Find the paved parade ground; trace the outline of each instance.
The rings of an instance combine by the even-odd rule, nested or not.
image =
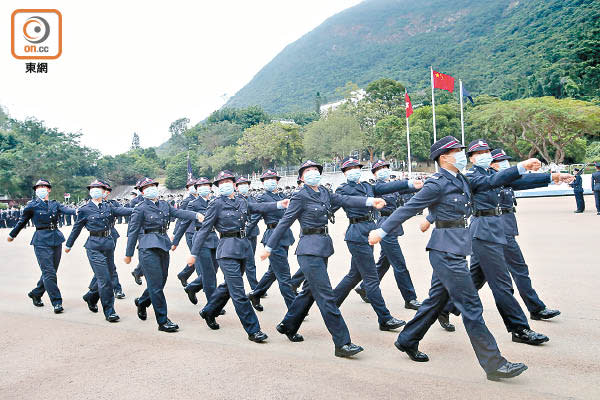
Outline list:
[[[300,331],[306,341],[294,344],[274,329],[286,311],[276,283],[262,302],[266,310],[258,315],[263,331],[270,335],[266,344],[249,342],[230,301],[226,307],[227,315],[217,318],[222,329],[212,332],[197,314],[206,297],[199,292],[199,306],[191,305],[176,276],[189,253],[184,241],[171,257],[170,275],[165,290],[171,320],[181,325],[179,333],[159,333],[150,307],[147,321],[139,321],[133,301],[144,289],[135,284],[130,274],[138,254],[130,266],[123,264],[126,225],[117,225],[121,235],[116,253],[118,272],[127,299],[114,301],[121,322],[113,324],[106,322],[102,313],[92,314],[81,298],[92,275],[83,247],[87,234],[83,232],[70,254],[63,254],[58,276],[65,313],[54,315],[48,297],[44,296],[45,307],[35,309],[27,295],[41,275],[29,242],[35,229],[25,228],[13,243],[5,242],[9,229],[0,230],[0,399],[192,399],[256,399],[429,398],[502,399],[600,398],[600,308],[599,303],[600,267],[598,231],[600,216],[596,216],[592,196],[586,196],[587,213],[574,215],[574,197],[520,199],[517,214],[521,234],[518,239],[531,271],[534,287],[548,307],[561,309],[562,315],[550,321],[531,321],[531,328],[549,336],[551,341],[539,347],[513,343],[501,320],[487,286],[480,291],[484,307],[484,317],[507,360],[526,363],[530,369],[517,378],[501,382],[488,382],[476,359],[460,319],[452,317],[458,331],[448,334],[436,322],[419,346],[432,359],[427,363],[415,363],[394,348],[397,333],[379,331],[375,312],[352,291],[341,308],[353,341],[366,349],[353,359],[334,358],[331,338],[315,305]],[[406,235],[399,239],[420,301],[427,297],[432,271],[424,248],[430,233],[422,234],[417,227],[423,216],[417,216],[404,225]],[[328,264],[333,286],[348,272],[350,256],[342,237],[348,223],[341,210],[332,231],[336,252]],[[406,309],[390,270],[382,282],[382,293],[393,315],[407,321],[415,314]],[[268,264],[257,259],[259,279]],[[299,267],[291,249],[292,273]],[[62,228],[66,238],[72,227]],[[296,223],[293,228],[297,239],[298,227]]]

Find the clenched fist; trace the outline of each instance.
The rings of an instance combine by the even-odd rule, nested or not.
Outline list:
[[[200,213],[198,213],[197,212],[196,217],[198,221],[199,222],[203,222],[204,220],[204,215]]]
[[[375,198],[373,202],[372,207],[373,207],[377,209],[382,209],[386,204],[385,200],[380,198]]]
[[[541,167],[541,163],[538,159],[534,158],[530,158],[530,159],[523,161],[522,164],[525,169],[529,171],[536,171],[540,169]]]
[[[126,256],[125,258],[124,256],[124,261],[126,264],[130,264],[131,262],[131,257]]]
[[[281,207],[286,208],[289,206],[290,199],[285,199],[280,201]]]
[[[269,257],[271,253],[264,249],[261,252],[260,257],[261,261],[263,261]]]
[[[575,176],[565,173],[552,173],[552,179],[556,184],[561,183],[571,183],[575,180]]]
[[[195,256],[191,255],[190,255],[187,260],[187,264],[190,266],[193,266],[195,264],[196,258]]]
[[[422,180],[414,180],[413,183],[413,187],[416,189],[421,189],[423,187],[424,183]]]
[[[431,224],[430,223],[428,220],[423,220],[425,221],[421,222],[420,227],[421,232],[425,232],[429,229]]]
[[[380,242],[382,239],[375,230],[371,230],[373,231],[370,231],[368,239],[370,245],[374,245]]]

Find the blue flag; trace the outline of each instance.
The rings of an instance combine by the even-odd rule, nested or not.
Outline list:
[[[466,97],[474,106],[474,102],[472,97],[468,90],[463,85],[462,88],[463,93],[463,97]]]

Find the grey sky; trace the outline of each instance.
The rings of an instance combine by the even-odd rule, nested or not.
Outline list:
[[[82,143],[100,150],[106,154],[116,154],[128,150],[133,132],[138,132],[143,147],[156,146],[168,139],[168,125],[179,117],[188,117],[195,124],[224,103],[224,95],[231,96],[244,85],[283,48],[317,26],[333,14],[357,4],[361,0],[313,0],[291,1],[280,0],[232,1],[110,1],[98,2],[76,1],[27,1],[4,0],[0,4],[0,24],[5,39],[0,41],[0,105],[7,107],[11,115],[21,119],[31,115],[43,120],[51,127],[83,133]],[[25,61],[14,59],[10,52],[10,15],[16,8],[57,8],[63,14],[63,54],[58,60],[48,60],[48,74],[25,74]]]

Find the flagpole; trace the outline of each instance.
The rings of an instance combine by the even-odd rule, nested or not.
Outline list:
[[[460,102],[461,122],[461,127],[462,141],[462,145],[466,144],[465,143],[464,124],[463,105],[463,91],[462,80],[459,79],[460,91]]]
[[[412,172],[411,159],[410,136],[409,125],[409,119],[407,114],[406,117],[406,125],[407,143],[408,163],[408,167],[409,179],[410,177]],[[407,94],[407,91],[405,88],[405,98]]]
[[[434,84],[433,69],[431,65],[430,67],[431,79],[432,100],[432,105],[433,125],[433,139],[434,143],[437,141],[436,124],[435,110],[434,89]],[[438,170],[438,166],[436,162],[435,167],[437,172]]]

